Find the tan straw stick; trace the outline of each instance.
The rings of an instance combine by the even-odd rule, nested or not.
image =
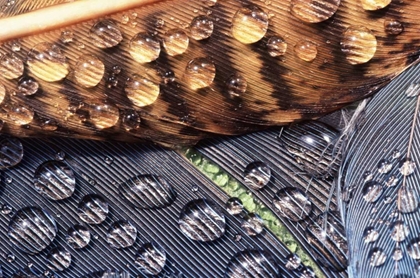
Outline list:
[[[5,41],[54,29],[88,20],[94,18],[99,17],[137,7],[163,1],[161,0],[113,0],[109,1],[103,0],[82,0],[73,2],[50,6],[23,14],[11,17],[0,19],[0,41]]]

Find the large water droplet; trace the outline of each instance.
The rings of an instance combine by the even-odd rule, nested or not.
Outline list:
[[[89,244],[91,237],[90,231],[86,227],[82,225],[76,224],[68,229],[67,232],[66,238],[67,244],[74,248],[75,249],[80,249],[85,247]]]
[[[376,202],[381,196],[383,192],[383,186],[379,183],[375,181],[369,181],[364,184],[362,192],[364,200],[371,203],[372,203]]]
[[[0,136],[0,170],[3,170],[7,168],[12,167],[16,165],[22,160],[23,154],[23,146],[20,140],[16,138],[4,136]]]
[[[119,44],[123,40],[122,34],[116,22],[107,18],[96,23],[90,30],[89,35],[92,39],[94,45],[100,48],[108,48],[113,47]]]
[[[256,161],[258,162],[253,162],[247,165],[247,166],[244,171],[244,181],[247,186],[253,189],[257,190],[261,189],[268,184],[271,178],[271,170],[268,166],[268,165],[263,162]]]
[[[417,193],[412,190],[411,190],[405,186],[402,186],[398,191],[397,202],[398,210],[403,213],[410,213],[415,211],[418,207],[418,197]]]
[[[91,194],[84,196],[78,206],[77,212],[80,219],[86,223],[91,224],[99,224],[103,222],[106,218],[109,212],[108,203],[100,196],[96,194]]]
[[[261,250],[247,250],[236,253],[235,255],[230,261],[225,272],[225,278],[237,278],[239,277],[244,278],[267,277],[280,277],[280,270],[278,269],[278,265],[276,261],[270,254],[265,251]]]
[[[407,158],[400,162],[399,168],[399,172],[404,176],[408,176],[412,174],[415,170],[416,166],[416,163],[412,160],[413,159]]]
[[[213,241],[221,237],[224,233],[226,224],[224,215],[214,203],[206,199],[199,199],[188,202],[183,208],[178,222],[181,230],[187,236],[193,240],[205,242]]]
[[[364,230],[363,239],[364,237],[364,242],[367,243],[375,242],[378,239],[379,235],[378,231],[372,227],[368,227]]]
[[[416,238],[412,240],[411,240],[407,248],[407,251],[410,257],[416,260],[419,260],[420,258],[420,238]]]
[[[100,59],[95,56],[91,55],[82,55],[78,60],[76,64],[74,69],[74,73],[75,81],[80,85],[87,88],[94,87],[100,82],[104,75],[105,71],[105,67],[103,63]]]
[[[65,249],[61,247],[56,247],[52,249],[48,252],[47,259],[47,267],[52,270],[55,271],[63,271],[69,267],[71,263],[71,256],[70,252]]]
[[[35,254],[43,250],[51,244],[57,233],[57,228],[55,220],[44,210],[38,207],[26,207],[16,212],[9,223],[8,232],[9,239],[17,248],[26,253]]]
[[[37,81],[31,77],[23,77],[19,80],[18,85],[18,93],[23,95],[26,96],[33,95],[38,91],[39,87],[39,85]]]
[[[387,256],[385,252],[380,248],[373,248],[369,254],[370,265],[374,267],[376,267],[380,266],[384,264],[387,258]]]
[[[66,164],[62,162],[56,161],[47,161],[39,166],[36,171],[34,177],[34,186],[37,192],[46,197],[53,200],[61,200],[70,197],[73,193],[75,189],[75,183],[76,183],[74,174],[71,168]]]
[[[316,57],[318,52],[317,45],[314,43],[308,40],[302,40],[298,42],[297,42],[294,48],[295,55],[300,59],[304,61],[309,62],[313,61]]]
[[[397,35],[401,34],[404,30],[404,25],[399,21],[395,19],[389,18],[384,20],[384,29],[387,34],[392,35]]]
[[[311,213],[312,209],[312,204],[308,196],[304,192],[297,188],[291,187],[285,187],[287,188],[280,189],[274,198],[273,202],[275,206],[279,211],[280,215],[289,219],[293,221],[299,221],[304,219]]]
[[[364,10],[372,11],[384,8],[390,4],[392,0],[361,0],[361,3]]]
[[[159,85],[152,81],[144,77],[138,75],[134,75],[127,79],[125,86],[125,91],[127,96],[134,105],[141,107],[147,106],[153,104],[157,99],[160,93],[160,89]]]
[[[294,270],[298,269],[301,265],[301,261],[300,257],[296,254],[292,253],[293,254],[289,254],[286,258],[286,262],[285,267],[290,270]]]
[[[135,243],[137,236],[137,230],[129,221],[123,220],[112,223],[107,233],[107,242],[112,248],[117,249],[126,248],[131,246]]]
[[[250,236],[255,236],[261,233],[264,229],[264,222],[262,218],[258,215],[254,213],[250,213],[244,217],[244,219],[241,224],[242,229]]]
[[[116,125],[119,119],[119,110],[117,106],[107,101],[94,100],[90,102],[89,109],[89,116],[90,121],[94,124],[96,128],[101,129],[110,128]]]
[[[129,52],[133,59],[138,62],[142,64],[147,63],[154,61],[159,57],[161,49],[160,42],[153,36],[145,32],[137,34],[131,39],[129,48]]]
[[[161,247],[158,243],[154,242],[150,242],[143,245],[138,251],[136,255],[135,263],[137,267],[139,267],[141,271],[145,274],[150,275],[158,275],[163,269],[165,265],[166,261],[166,253],[163,247]]]
[[[326,1],[320,0],[291,0],[291,13],[297,18],[305,22],[316,23],[324,21],[328,19],[335,14],[338,9],[340,4],[340,0],[330,0]]]
[[[240,97],[246,92],[247,88],[247,82],[245,78],[240,74],[238,73],[234,73],[236,74],[231,75],[226,82],[226,87],[228,95],[233,98],[236,97]]]
[[[393,240],[397,242],[401,242],[404,241],[409,234],[409,228],[403,221],[399,220],[391,224],[390,229],[390,235]]]
[[[201,40],[209,38],[212,34],[213,33],[214,25],[213,21],[209,17],[202,15],[195,17],[192,21],[190,25],[190,37],[194,39],[195,40]]]
[[[179,29],[172,29],[165,33],[164,37],[163,38],[163,45],[168,55],[173,56],[179,55],[184,53],[187,49],[189,44],[189,39],[187,35],[183,30]]]
[[[247,44],[254,43],[262,39],[265,35],[268,29],[269,19],[268,15],[261,9],[258,6],[252,5],[240,8],[233,17],[232,22],[232,33],[233,37],[242,43]]]
[[[22,60],[16,56],[12,54],[5,54],[0,60],[0,73],[4,78],[9,79],[15,79],[20,77],[23,73],[24,69],[24,65]]]
[[[377,44],[376,38],[370,30],[365,27],[361,26],[351,26],[343,33],[343,37],[340,43],[341,49],[344,53],[348,62],[353,65],[365,63],[372,59],[376,52]]]
[[[226,209],[229,214],[233,215],[237,215],[241,214],[243,210],[243,206],[242,201],[238,198],[233,197],[229,199],[228,200],[226,203]]]
[[[206,58],[196,58],[191,60],[188,64],[186,68],[184,77],[186,82],[191,89],[196,90],[202,88],[210,86],[214,79],[216,74],[216,68],[214,64],[210,59]]]
[[[287,44],[284,40],[283,38],[277,36],[273,36],[271,37],[270,37],[267,43],[267,47],[269,55],[273,57],[281,56],[285,54],[287,50]]]
[[[28,67],[35,76],[43,80],[48,82],[52,82],[59,81],[65,78],[69,72],[69,66],[67,62],[67,59],[61,51],[59,47],[53,44],[47,42],[43,42],[34,46],[30,52],[28,53],[27,60]]]

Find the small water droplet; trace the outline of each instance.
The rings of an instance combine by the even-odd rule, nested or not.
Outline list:
[[[160,42],[153,36],[145,32],[136,34],[131,40],[129,48],[129,52],[133,59],[138,62],[142,64],[147,63],[154,61],[159,57],[161,50]]]
[[[5,178],[6,183],[11,184],[13,182],[13,178],[8,176],[8,177]]]
[[[119,119],[119,110],[117,106],[107,101],[95,100],[91,100],[89,107],[89,117],[90,121],[94,124],[96,128],[101,129],[111,128],[116,125]]]
[[[290,270],[294,270],[298,269],[301,265],[301,260],[299,256],[297,254],[293,253],[291,254],[289,254],[286,258],[286,262],[285,267]]]
[[[396,159],[400,157],[401,156],[401,152],[399,150],[395,149],[394,151],[393,149],[392,156],[391,154],[392,159]]]
[[[127,79],[125,86],[125,91],[127,96],[134,105],[141,107],[147,106],[152,104],[158,99],[160,92],[160,86],[154,82],[144,77],[137,75],[133,75]]]
[[[418,207],[418,197],[416,193],[405,186],[402,187],[398,189],[397,202],[398,210],[403,213],[410,213],[416,211]]]
[[[127,24],[130,20],[129,16],[127,14],[123,14],[121,18],[121,21],[119,21],[123,24]]]
[[[316,278],[316,275],[313,269],[309,266],[306,266],[302,269],[300,278]]]
[[[195,17],[192,21],[189,28],[190,28],[190,37],[194,39],[195,40],[201,40],[209,38],[212,35],[214,27],[214,24],[212,19],[206,16],[202,15]]]
[[[390,235],[393,240],[397,242],[401,242],[404,241],[409,234],[409,228],[403,221],[399,220],[391,224],[390,229]]]
[[[23,73],[24,69],[24,65],[22,60],[13,54],[5,54],[0,60],[0,73],[4,78],[9,79],[15,79],[20,77]]]
[[[241,74],[237,73],[231,75],[226,82],[226,87],[228,95],[233,98],[236,97],[240,97],[246,92],[247,88],[248,85],[246,80]]]
[[[404,26],[401,22],[397,20],[392,18],[389,18],[384,20],[384,26],[385,32],[389,35],[397,35],[401,34],[404,30]]]
[[[136,227],[132,225],[129,221],[125,220],[120,220],[111,224],[111,225],[107,232],[107,241],[111,248],[117,249],[126,248],[131,246],[135,243],[137,236],[137,231]]]
[[[109,48],[113,47],[117,45],[122,41],[123,37],[121,32],[116,22],[109,19],[99,20],[96,24],[94,24],[90,30],[89,35],[92,40],[94,45],[100,48]]]
[[[406,158],[400,162],[399,168],[399,172],[404,176],[408,176],[412,174],[415,170],[416,166],[416,164],[412,159],[408,158]]]
[[[340,0],[321,1],[317,0],[291,0],[291,14],[297,18],[305,22],[312,23],[318,23],[324,21],[328,19],[334,15],[338,9],[340,4]]]
[[[396,177],[392,175],[393,176],[388,177],[388,178],[385,182],[386,186],[391,187],[393,187],[397,185],[399,181],[400,180]]]
[[[262,273],[265,277],[280,277],[280,270],[278,269],[278,265],[273,257],[268,252],[261,250],[245,250],[235,254],[231,259],[226,269],[224,277],[228,278],[245,277],[262,277]]]
[[[255,236],[261,233],[264,229],[264,222],[262,218],[258,215],[254,213],[249,213],[249,214],[245,216],[241,224],[242,229],[244,230],[247,235],[251,236]]]
[[[242,238],[243,237],[239,234],[235,234],[233,239],[235,242],[239,242]]]
[[[96,86],[100,82],[104,75],[105,71],[105,67],[103,63],[100,59],[95,56],[91,55],[82,55],[78,60],[76,64],[74,69],[74,73],[75,81],[80,85],[84,87],[88,88]]]
[[[393,255],[392,257],[394,261],[400,261],[403,257],[403,250],[402,252],[401,248],[397,247],[394,250]]]
[[[48,252],[47,259],[47,266],[50,270],[57,271],[63,271],[69,267],[71,263],[71,255],[69,251],[62,247],[56,247],[52,249]]]
[[[7,115],[10,120],[14,122],[14,124],[23,126],[31,123],[34,117],[34,111],[30,108],[26,108],[28,107],[18,105],[14,103],[6,105],[5,104],[4,108],[8,113]]]
[[[64,160],[66,155],[65,154],[63,151],[60,151],[56,153],[55,156],[55,160],[59,161],[63,161]]]
[[[239,198],[233,197],[229,199],[228,199],[226,203],[226,209],[229,214],[233,215],[237,215],[241,214],[243,210],[243,206],[242,202]]]
[[[33,95],[38,91],[39,87],[39,85],[37,81],[31,77],[23,77],[19,79],[18,84],[18,93],[19,93],[25,96]]]
[[[210,59],[206,58],[196,58],[191,60],[190,61],[186,68],[184,77],[186,82],[191,89],[195,90],[207,87],[211,85],[215,77],[216,73],[216,68],[214,64]]]
[[[0,136],[0,170],[3,170],[7,168],[12,167],[16,165],[22,160],[23,154],[23,146],[20,140],[16,138],[4,136]]]
[[[197,185],[194,185],[192,188],[192,192],[198,192],[199,188]]]
[[[308,40],[302,40],[298,42],[297,43],[294,48],[295,55],[300,59],[307,62],[312,62],[316,57],[318,53],[317,45],[314,43]]]
[[[168,31],[167,31],[163,37],[163,45],[168,55],[173,56],[179,55],[184,53],[187,49],[189,44],[189,39],[187,35],[183,30],[179,29],[172,29]]]
[[[13,208],[7,204],[4,204],[2,205],[0,210],[3,215],[9,215],[13,210]]]
[[[376,267],[380,266],[384,264],[387,258],[387,256],[385,252],[380,248],[375,248],[371,250],[369,254],[370,265],[374,267]]]
[[[363,178],[364,182],[367,182],[372,180],[373,178],[373,173],[370,171],[366,171],[365,173],[364,171]]]
[[[383,186],[379,183],[375,181],[369,181],[364,184],[362,191],[363,197],[367,202],[372,203],[376,202],[381,196],[383,192]]]
[[[122,123],[125,130],[129,132],[134,132],[140,129],[141,123],[141,118],[138,112],[134,110],[127,110],[129,111],[125,111],[123,116]]]
[[[261,189],[268,184],[271,178],[271,170],[268,166],[268,165],[263,162],[255,161],[257,162],[252,162],[248,164],[244,171],[244,181],[247,186],[253,189],[257,190]]]
[[[351,26],[344,32],[343,37],[340,43],[342,52],[344,53],[348,62],[353,65],[361,64],[366,63],[373,58],[376,52],[377,46],[377,42],[376,38],[370,30],[365,27],[361,26]]]
[[[416,260],[419,260],[420,258],[420,238],[416,238],[412,240],[411,240],[407,248],[407,251],[410,257]]]
[[[8,253],[6,258],[7,262],[11,263],[15,261],[16,258],[14,254],[10,253]]]
[[[408,98],[417,97],[419,95],[420,91],[420,83],[413,83],[409,85],[406,90],[405,93]],[[396,157],[397,159],[400,155],[397,157]],[[399,153],[398,150],[397,152]]]
[[[388,6],[391,2],[393,0],[361,0],[361,2],[363,9],[368,11],[372,11],[384,8]]]
[[[378,172],[381,174],[385,174],[392,170],[392,163],[390,163],[387,159],[383,159],[381,160],[380,160],[377,166]]]
[[[67,43],[65,44],[73,42],[74,38],[74,33],[72,31],[68,30],[65,30],[61,32],[60,41],[63,43]]]
[[[114,161],[115,160],[111,157],[106,157],[104,160],[106,164],[111,165]]]
[[[146,275],[158,275],[163,269],[165,265],[166,261],[166,253],[163,247],[161,247],[158,243],[154,242],[143,244],[136,254],[135,262],[136,266]]]
[[[271,37],[270,37],[267,43],[267,47],[269,55],[273,57],[276,57],[281,56],[285,54],[287,50],[287,44],[284,39],[278,36],[273,36]]]
[[[242,43],[247,44],[255,43],[262,39],[265,35],[268,29],[269,22],[269,18],[267,14],[261,9],[258,6],[252,5],[240,8],[233,17],[232,22],[232,33],[233,37]]]
[[[18,42],[13,42],[11,48],[13,52],[19,52],[21,49],[21,44]]]
[[[99,224],[103,222],[106,218],[108,214],[109,210],[107,201],[100,196],[96,194],[90,194],[83,197],[79,204],[77,209],[77,213],[80,219],[86,223],[91,224]]]
[[[160,18],[156,18],[155,23],[155,27],[158,28],[162,28],[165,24],[165,23],[164,19]]]
[[[75,249],[80,249],[86,247],[89,243],[91,239],[91,235],[89,230],[85,226],[77,224],[70,227],[67,231],[66,240],[68,245]]]
[[[280,215],[289,219],[296,222],[304,219],[309,216],[312,211],[312,204],[309,198],[306,193],[301,190],[297,188],[291,187],[287,187],[279,190],[275,196],[273,202],[275,206],[279,211]]]

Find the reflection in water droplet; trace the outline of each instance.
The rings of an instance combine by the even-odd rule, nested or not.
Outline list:
[[[12,54],[5,54],[0,60],[0,73],[4,78],[9,79],[15,79],[20,77],[23,73],[24,69],[24,65],[22,60],[16,56]]]
[[[31,77],[23,77],[19,79],[18,86],[18,93],[23,94],[21,95],[27,96],[35,94],[38,90],[39,89],[39,85],[37,81]]]
[[[392,165],[387,159],[383,159],[381,160],[380,160],[377,166],[378,172],[381,174],[385,174],[392,170]]]
[[[174,190],[171,185],[169,185],[165,179],[159,176],[155,175],[141,175],[131,178],[124,182],[119,185],[119,191],[122,196],[132,204],[136,207],[146,209],[161,208],[166,207],[172,204],[176,198],[176,194]]]
[[[43,250],[51,244],[57,233],[57,228],[55,220],[45,211],[38,207],[26,207],[16,212],[9,223],[8,234],[10,241],[20,250],[26,253],[35,254]]]
[[[6,204],[3,204],[0,209],[0,212],[4,215],[9,215],[13,210],[14,209],[10,206]]]
[[[386,33],[390,35],[397,35],[401,34],[404,30],[404,28],[403,24],[399,21],[395,19],[391,19],[387,18],[389,19],[385,19],[384,24],[384,28]]]
[[[69,267],[71,263],[71,256],[70,252],[65,249],[61,247],[56,247],[52,249],[48,252],[47,259],[47,267],[52,270],[55,271],[63,271]]]
[[[80,85],[87,88],[93,87],[97,85],[103,77],[105,72],[105,67],[102,61],[95,56],[91,55],[82,55],[78,60],[76,64],[74,69],[74,73],[75,81]]]
[[[268,184],[271,178],[271,170],[268,166],[268,165],[263,162],[256,161],[258,162],[253,162],[247,165],[247,166],[244,171],[244,181],[247,186],[253,189],[257,190],[261,189]]]
[[[133,59],[138,62],[142,64],[147,63],[154,61],[159,57],[161,49],[160,43],[157,38],[145,32],[136,34],[131,40],[129,48],[129,52]]]
[[[420,258],[420,238],[416,238],[412,240],[411,240],[407,248],[407,251],[410,257],[416,260],[419,260]]]
[[[195,40],[201,40],[209,38],[212,34],[213,33],[214,25],[213,21],[209,17],[202,15],[195,17],[192,21],[190,25],[190,37],[194,39]]]
[[[281,56],[285,54],[287,50],[287,44],[283,39],[283,38],[277,36],[273,36],[271,37],[270,37],[267,43],[267,47],[269,55],[273,57]]]
[[[301,259],[300,258],[297,254],[293,253],[291,254],[289,254],[286,258],[286,262],[285,267],[290,270],[295,270],[300,267],[301,263]]]
[[[418,207],[418,198],[417,193],[412,190],[411,190],[405,186],[401,186],[403,187],[399,188],[397,198],[397,202],[398,210],[403,213],[410,213],[416,211]]]
[[[236,253],[235,255],[230,261],[225,272],[225,278],[236,278],[240,277],[242,278],[265,277],[280,277],[280,270],[278,269],[278,265],[276,261],[268,252],[261,250],[247,250]]]
[[[106,238],[107,238],[107,241],[111,248],[117,249],[126,248],[131,246],[135,243],[137,236],[137,230],[129,221],[123,220],[113,222],[108,230]]]
[[[161,247],[158,243],[154,242],[150,242],[143,245],[138,251],[136,255],[135,262],[136,266],[139,267],[142,272],[147,275],[158,275],[163,269],[165,265],[166,261],[166,253],[163,247]]]
[[[245,7],[241,8],[237,11],[232,20],[232,33],[233,37],[242,43],[247,44],[254,43],[262,39],[265,35],[267,31],[269,22],[269,18],[267,14],[257,6],[252,5]]]
[[[183,30],[179,29],[172,29],[165,33],[164,37],[163,38],[163,45],[168,55],[173,56],[179,55],[184,53],[187,49],[189,44],[189,39],[187,35]]]
[[[399,220],[391,224],[390,229],[390,235],[393,240],[397,242],[401,242],[404,241],[409,234],[409,228],[403,221]]]
[[[159,85],[148,79],[138,75],[132,75],[132,77],[128,78],[125,85],[125,91],[128,97],[133,104],[139,107],[147,106],[153,104],[157,99],[160,93],[160,89]]]
[[[370,264],[371,266],[376,267],[380,266],[384,264],[387,258],[387,256],[381,248],[373,248],[369,254],[370,262]]]
[[[352,65],[361,64],[365,63],[372,59],[375,54],[377,46],[377,42],[376,38],[370,30],[365,27],[361,26],[351,26],[344,32],[343,37],[340,43],[342,52],[344,52],[347,61]]]
[[[297,18],[305,22],[312,23],[318,23],[326,20],[335,14],[338,9],[340,4],[340,0],[330,0],[326,1],[320,0],[291,0],[291,14]]]
[[[90,102],[89,109],[89,116],[90,121],[94,124],[96,128],[101,129],[110,128],[116,125],[119,119],[119,111],[118,107],[108,101],[94,100]]]
[[[48,82],[52,82],[59,81],[63,79],[68,75],[69,71],[69,66],[67,62],[67,59],[61,51],[59,47],[53,44],[45,42],[43,42],[34,46],[27,56],[27,63],[29,68],[34,75],[39,78],[43,80]]]
[[[249,214],[245,216],[241,224],[242,229],[244,230],[247,235],[251,236],[255,236],[261,233],[264,229],[264,222],[262,218],[258,215],[254,213],[249,213]]]
[[[182,210],[178,223],[182,232],[191,239],[204,242],[213,241],[221,237],[225,232],[225,227],[226,223],[224,214],[220,210],[214,203],[206,199],[197,199],[186,204]]]
[[[83,197],[79,204],[77,209],[77,213],[80,219],[86,223],[91,224],[99,224],[103,222],[106,218],[109,212],[108,203],[100,196],[96,194],[90,194]]]
[[[185,72],[185,80],[188,85],[191,89],[195,90],[203,88],[210,86],[214,79],[216,74],[216,68],[214,64],[210,59],[206,58],[195,58],[190,61],[187,66]]]
[[[304,61],[309,62],[313,61],[316,57],[318,52],[317,45],[314,43],[308,40],[302,40],[298,42],[297,43],[294,48],[295,55],[299,58]]]
[[[3,170],[7,168],[12,167],[16,165],[22,160],[23,154],[23,146],[20,140],[16,138],[3,136],[0,136],[0,170]]]
[[[128,110],[124,112],[122,122],[124,129],[129,132],[133,132],[139,129],[140,129],[141,119],[141,118],[138,112],[134,110]]]
[[[393,255],[392,257],[394,261],[400,261],[403,257],[403,250],[402,252],[401,248],[397,247],[394,250]]]
[[[384,8],[390,4],[392,0],[361,0],[361,3],[364,10],[372,11]]]
[[[236,74],[231,75],[226,82],[226,86],[227,92],[228,93],[230,97],[240,97],[246,92],[247,88],[247,82],[245,78],[240,74],[238,73],[234,73]]]
[[[363,197],[365,200],[366,201],[372,203],[376,202],[381,196],[383,192],[383,186],[379,183],[375,181],[369,181],[364,184],[362,191]]]
[[[364,241],[365,243],[369,243],[374,242],[378,239],[379,235],[378,231],[372,227],[367,227],[364,231],[363,235]]]
[[[84,226],[82,225],[76,224],[68,229],[67,232],[66,238],[67,244],[74,248],[75,249],[80,249],[85,247],[89,244],[91,237],[90,231]]]
[[[399,172],[404,176],[408,176],[412,174],[415,170],[416,166],[416,163],[412,160],[413,159],[407,158],[400,162],[399,168]]]
[[[116,22],[108,19],[104,19],[96,23],[90,30],[89,35],[92,39],[94,45],[100,48],[108,48],[113,47],[119,44],[123,40],[122,34]]]
[[[228,200],[226,203],[226,209],[229,214],[234,215],[239,215],[243,210],[243,206],[242,201],[238,198],[233,197],[229,199]]]
[[[297,188],[291,187],[287,187],[279,190],[274,198],[273,202],[275,206],[279,211],[280,215],[289,219],[293,221],[299,221],[304,219],[311,213],[312,209],[312,204],[308,196],[304,192]]]

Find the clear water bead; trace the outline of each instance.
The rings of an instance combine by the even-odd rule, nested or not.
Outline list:
[[[22,60],[15,55],[13,54],[6,54],[1,57],[0,62],[0,73],[4,78],[9,79],[14,79],[18,78],[23,75],[24,69],[24,65]]]
[[[396,247],[393,252],[393,256],[392,257],[394,261],[400,261],[403,257],[404,255],[402,249],[398,247]]]
[[[410,158],[406,158],[400,162],[399,168],[399,172],[404,176],[408,176],[410,175],[415,171],[416,167],[416,163],[411,159]]]
[[[397,195],[397,206],[399,211],[403,213],[410,213],[416,211],[418,207],[418,197],[417,193],[410,189],[405,186],[403,186],[399,188]]]
[[[268,165],[263,162],[257,161],[256,162],[252,162],[246,166],[245,170],[244,171],[244,181],[247,186],[253,189],[257,190],[261,189],[268,184],[271,178],[271,170]]]
[[[273,57],[283,56],[286,52],[287,50],[287,46],[288,46],[284,39],[278,36],[273,36],[271,37],[270,37],[267,43],[267,47],[269,55]]]
[[[84,87],[89,88],[94,87],[99,84],[104,75],[105,71],[105,66],[101,60],[95,56],[91,55],[84,55],[79,58],[74,69],[74,73],[75,81],[80,85]]]
[[[150,242],[143,245],[138,251],[136,255],[135,262],[136,266],[146,275],[157,275],[161,273],[166,263],[166,253],[163,247],[161,247],[158,243],[154,242]]]
[[[228,199],[226,203],[226,209],[229,214],[234,215],[238,215],[242,213],[244,207],[243,206],[242,202],[239,198],[233,197],[229,199]]]
[[[118,123],[119,117],[119,111],[118,107],[114,104],[107,101],[96,100],[92,100],[89,104],[89,118],[96,128],[100,129],[104,129],[114,127]]]
[[[166,51],[169,56],[174,56],[182,54],[188,49],[189,42],[189,38],[188,36],[183,30],[179,29],[172,29],[165,33],[165,34],[163,38],[163,45]]]
[[[213,62],[208,58],[200,57],[202,58],[196,58],[191,60],[187,65],[184,76],[185,81],[191,89],[196,90],[207,87],[211,85],[216,75],[216,68]]]
[[[86,223],[91,224],[100,224],[105,220],[107,216],[109,211],[108,204],[102,197],[96,194],[90,194],[83,197],[78,206],[77,211],[79,218]]]
[[[393,240],[397,242],[401,242],[404,241],[409,234],[410,233],[409,228],[403,221],[399,220],[391,224],[390,229],[390,235]]]
[[[385,32],[389,35],[397,35],[401,34],[404,30],[404,26],[401,22],[397,20],[392,18],[389,18],[384,20],[384,28]]]
[[[8,117],[10,121],[17,125],[21,125],[21,126],[30,124],[33,120],[35,114],[32,108],[27,107],[19,105],[15,103],[11,103],[13,104],[8,104],[3,106],[3,107],[7,112],[7,117]]]
[[[342,52],[345,54],[347,62],[353,65],[362,64],[366,63],[372,59],[376,52],[377,46],[377,42],[376,38],[370,30],[363,26],[350,26],[343,34],[342,39],[340,43]]]
[[[94,45],[100,48],[109,48],[113,47],[117,45],[122,41],[123,37],[121,32],[116,22],[112,20],[108,19],[103,20],[99,21],[95,24],[94,24],[90,30],[89,35]]]
[[[212,34],[213,33],[214,25],[213,20],[207,16],[201,15],[196,17],[192,20],[192,21],[190,25],[190,37],[194,39],[195,40],[201,40],[209,38]]]
[[[263,250],[245,250],[235,254],[233,258],[230,261],[225,272],[224,278],[235,278],[239,277],[243,278],[266,277],[280,277],[280,271],[277,263],[275,259],[267,252]]]
[[[419,260],[420,258],[420,238],[416,238],[412,240],[411,240],[407,248],[407,251],[410,257],[416,260]]]
[[[23,151],[23,146],[20,140],[16,138],[12,137],[4,136],[0,136],[0,170],[3,170],[17,165],[22,159],[24,150]]]
[[[324,21],[328,19],[334,15],[338,9],[340,4],[340,0],[291,0],[291,14],[297,18],[305,22],[312,23],[318,23]]]
[[[127,110],[123,112],[122,124],[125,130],[129,132],[134,132],[140,129],[141,125],[141,117],[139,113],[135,110]]]
[[[376,267],[380,266],[384,264],[387,258],[387,256],[385,252],[380,248],[375,248],[370,251],[369,256],[370,265],[374,267]]]
[[[309,198],[306,193],[301,190],[297,188],[291,187],[285,187],[287,188],[280,189],[274,198],[273,202],[275,206],[279,211],[279,214],[283,217],[285,217],[293,221],[299,221],[307,218],[312,211],[312,204]]]
[[[318,49],[316,44],[308,40],[302,40],[298,42],[297,42],[294,48],[294,52],[296,56],[302,60],[307,62],[311,62],[316,58],[318,53]]]
[[[240,97],[246,92],[247,88],[248,85],[246,80],[241,74],[237,73],[231,75],[226,82],[226,89],[229,96],[233,98],[236,97]]]
[[[135,243],[137,236],[137,231],[136,227],[132,225],[129,221],[125,220],[120,220],[111,224],[110,228],[108,230],[106,235],[107,241],[111,248],[118,249],[126,248],[131,246]]]
[[[131,39],[129,48],[129,52],[133,59],[138,62],[142,64],[148,63],[154,61],[159,57],[161,50],[160,42],[156,37],[149,34],[150,33],[142,32],[137,34]]]
[[[75,249],[80,249],[86,247],[89,243],[91,239],[91,234],[87,227],[77,224],[70,227],[67,231],[66,240],[68,245]]]
[[[367,202],[372,203],[376,202],[381,196],[383,192],[383,186],[379,183],[375,181],[369,181],[364,184],[362,191],[363,197]]]
[[[133,75],[127,79],[125,86],[125,92],[128,98],[135,106],[140,107],[144,107],[152,104],[158,99],[160,92],[160,86],[153,81],[149,80],[149,79],[142,76],[137,75]]]
[[[364,242],[366,243],[370,243],[374,242],[378,239],[379,235],[378,231],[373,227],[366,227],[363,234]]]
[[[57,271],[63,271],[69,267],[71,263],[71,253],[64,248],[60,247],[56,247],[52,249],[48,252],[47,259],[47,266],[50,270]]]
[[[11,212],[12,214],[13,208],[7,204],[3,204],[2,206],[1,204],[0,211],[3,215],[9,215]]]
[[[233,17],[232,22],[232,33],[233,37],[242,43],[249,44],[257,42],[263,38],[268,30],[269,20],[268,14],[266,13],[259,7],[254,5],[249,6],[240,8]]]
[[[296,254],[292,253],[293,254],[289,254],[286,258],[286,262],[285,267],[290,270],[294,270],[298,269],[301,265],[301,261],[300,257]]]
[[[33,95],[39,90],[39,84],[34,78],[30,77],[23,77],[19,79],[18,86],[18,93],[24,96],[28,96]]]
[[[361,3],[364,10],[370,11],[374,11],[380,9],[382,9],[386,7],[390,4],[392,0],[361,0]]]
[[[392,169],[392,163],[386,159],[381,159],[383,160],[380,160],[377,166],[378,171],[380,174],[384,174],[389,173]]]
[[[263,232],[264,228],[264,222],[262,218],[258,215],[254,213],[249,213],[249,214],[245,216],[241,224],[242,229],[244,230],[247,235],[251,236],[255,236]]]

